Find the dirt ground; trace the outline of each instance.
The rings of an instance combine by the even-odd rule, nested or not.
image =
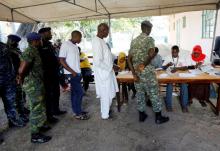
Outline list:
[[[94,85],[90,87],[88,94],[84,97],[83,106],[90,113],[91,119],[87,121],[81,121],[74,119],[71,109],[69,92],[62,93],[61,98],[61,108],[68,110],[68,114],[60,117],[59,123],[53,126],[52,130],[47,133],[53,137],[50,142],[43,144],[30,144],[30,137],[29,128],[28,124],[25,128],[15,128],[7,130],[4,133],[5,142],[0,147],[0,151],[186,151],[184,150],[192,151],[220,151],[220,118],[215,116],[209,107],[202,107],[196,100],[189,108],[190,113],[182,113],[176,97],[174,97],[173,105],[175,110],[172,113],[162,112],[170,117],[170,122],[160,125],[156,125],[154,122],[154,115],[150,107],[146,109],[149,116],[147,120],[143,123],[138,123],[138,115],[136,109],[136,101],[131,99],[129,101],[129,105],[122,105],[122,111],[118,113],[115,106],[114,119],[105,121],[100,119],[100,108],[99,101],[95,96],[95,88]]]

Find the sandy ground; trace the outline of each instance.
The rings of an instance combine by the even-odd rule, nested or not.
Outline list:
[[[86,110],[90,112],[91,119],[87,121],[77,121],[73,116],[70,105],[70,95],[68,92],[61,95],[61,108],[68,110],[68,114],[59,117],[60,121],[55,125],[54,125],[52,130],[47,133],[54,138],[49,142],[45,144],[31,144],[30,141],[29,126],[22,128],[16,128],[8,130],[4,132],[5,141],[4,144],[0,145],[0,151],[78,151],[180,151],[184,150],[195,151],[216,151],[220,150],[220,135],[219,137],[220,129],[220,118],[215,116],[209,107],[203,108],[196,100],[189,108],[190,113],[182,113],[176,97],[174,97],[173,107],[175,111],[171,113],[163,112],[170,117],[170,122],[160,125],[156,125],[154,122],[154,115],[151,108],[147,108],[147,112],[149,116],[147,120],[143,123],[138,123],[138,115],[136,109],[136,101],[131,99],[129,101],[129,105],[122,105],[122,111],[118,113],[115,105],[114,109],[115,111],[113,119],[105,121],[100,119],[100,109],[99,100],[96,99],[94,85],[92,85],[88,93],[84,98],[83,105]]]

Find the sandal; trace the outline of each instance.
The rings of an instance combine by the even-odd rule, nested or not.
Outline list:
[[[86,114],[82,114],[74,117],[78,120],[88,120],[89,118],[90,117]]]

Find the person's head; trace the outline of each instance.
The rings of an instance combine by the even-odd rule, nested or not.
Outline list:
[[[35,32],[32,32],[28,34],[26,38],[27,38],[28,43],[34,47],[38,48],[39,47],[43,44],[42,43],[41,35]]]
[[[8,34],[8,38],[7,43],[8,47],[13,48],[17,48],[19,43],[21,39],[20,37],[16,35],[10,34],[9,36]]]
[[[124,63],[126,60],[126,54],[124,52],[120,52],[118,57],[118,61],[121,63]]]
[[[38,32],[42,37],[43,40],[48,41],[52,39],[51,27],[50,29],[50,27],[43,27],[45,28],[41,28]]]
[[[191,56],[194,61],[199,62],[204,60],[206,56],[206,55],[202,53],[202,49],[200,45],[197,45],[193,47],[193,50]]]
[[[158,47],[155,47],[155,54],[158,54],[159,50]]]
[[[109,27],[107,23],[102,23],[98,25],[98,31],[97,36],[102,39],[107,37],[109,33]]]
[[[74,30],[71,34],[71,41],[78,44],[81,42],[82,36],[81,32],[76,30]]]
[[[145,34],[150,35],[151,31],[153,26],[150,21],[146,20],[141,23],[141,27],[142,33],[147,33]]]
[[[171,49],[172,56],[173,58],[177,58],[179,55],[179,47],[176,45],[174,45]]]

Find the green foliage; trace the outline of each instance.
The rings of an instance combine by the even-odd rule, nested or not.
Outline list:
[[[70,34],[73,30],[79,30],[83,33],[84,39],[85,37],[88,41],[89,40],[95,35],[97,31],[97,27],[101,22],[105,22],[108,23],[108,20],[103,20],[105,19],[101,20],[90,20],[74,21],[58,22],[48,23],[47,25],[53,28],[54,30],[56,40],[57,39],[64,39],[62,40],[69,38]],[[111,31],[112,33],[117,32],[135,32],[138,30],[140,30],[140,25],[141,21],[148,19],[148,20],[152,19],[149,17],[141,17],[137,18],[125,18],[115,19],[111,19]]]

